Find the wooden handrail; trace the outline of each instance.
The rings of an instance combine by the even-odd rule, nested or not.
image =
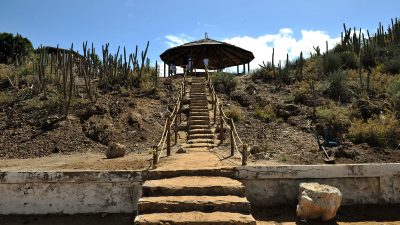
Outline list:
[[[208,72],[207,68],[205,68],[207,83],[212,100],[212,108],[214,111],[214,124],[216,124],[217,120],[216,121],[217,115],[217,106],[218,108],[219,114],[220,132],[224,134],[224,123],[226,126],[230,131],[231,152],[231,156],[233,156],[235,152],[235,151],[239,153],[239,155],[242,160],[242,165],[247,165],[248,145],[242,141],[238,133],[235,125],[233,119],[226,116],[225,112],[224,112],[222,104],[219,103],[218,97],[216,93],[210,76]],[[236,138],[242,146],[242,151],[240,151],[237,147]]]
[[[186,74],[185,72],[183,79],[180,86],[180,90],[177,96],[177,100],[172,111],[168,116],[166,120],[160,140],[157,145],[153,146],[153,154],[152,167],[155,168],[159,161],[161,156],[161,154],[165,146],[165,144],[167,145],[166,152],[167,156],[171,156],[171,128],[174,127],[175,139],[175,144],[177,144],[177,137],[178,127],[177,116],[181,117],[182,108],[183,104],[182,104],[186,91]],[[180,121],[181,123],[181,118]]]

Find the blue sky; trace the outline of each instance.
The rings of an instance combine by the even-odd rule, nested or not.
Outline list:
[[[150,41],[149,57],[154,62],[162,52],[170,46],[204,37],[204,32],[208,32],[210,38],[227,41],[255,52],[256,59],[254,65],[264,60],[268,60],[272,47],[279,48],[280,52],[277,57],[283,57],[289,51],[294,58],[300,50],[306,51],[313,45],[319,45],[327,39],[333,44],[341,34],[343,21],[350,27],[361,27],[365,29],[374,30],[380,21],[386,25],[390,23],[390,18],[399,17],[400,1],[394,0],[382,0],[378,1],[370,0],[338,0],[334,1],[310,0],[263,1],[259,0],[203,0],[199,1],[181,0],[144,0],[140,1],[132,0],[113,1],[109,0],[93,0],[89,1],[75,0],[0,0],[0,32],[20,33],[30,39],[36,48],[39,44],[52,45],[60,44],[61,47],[68,48],[73,41],[75,48],[81,51],[83,41],[94,42],[98,53],[100,53],[102,44],[109,42],[111,49],[115,50],[118,46],[126,46],[129,51],[133,51],[136,44],[141,48],[145,47],[146,42]]]

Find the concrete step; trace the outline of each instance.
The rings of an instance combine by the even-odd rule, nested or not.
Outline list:
[[[209,121],[203,120],[189,120],[188,123],[189,126],[194,125],[209,125],[210,123]]]
[[[256,225],[256,222],[252,215],[247,215],[238,213],[222,212],[216,212],[208,213],[193,211],[195,212],[171,213],[157,213],[140,215],[135,218],[134,223],[136,225]]]
[[[209,127],[208,129],[190,129],[188,132],[189,135],[194,134],[212,134],[212,131]]]
[[[230,178],[224,177],[193,176],[181,176],[172,178],[156,180],[149,180],[145,181],[142,187],[144,197],[159,196],[197,196],[201,195],[206,196],[219,196],[230,195],[244,197],[246,192],[242,183],[236,180]]]
[[[199,133],[201,134],[191,134],[188,136],[188,140],[197,139],[213,139],[214,137],[215,136],[211,133],[212,134]]]
[[[203,143],[214,144],[214,139],[206,138],[208,139],[190,139],[186,142],[189,144],[196,144]]]
[[[188,212],[192,211],[207,212],[233,212],[247,214],[251,214],[251,208],[250,204],[245,197],[231,196],[163,196],[159,197],[144,197],[138,200],[138,210],[139,214],[160,213],[167,213]]]

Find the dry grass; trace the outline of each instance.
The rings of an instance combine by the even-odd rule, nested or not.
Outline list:
[[[396,147],[400,139],[398,130],[399,122],[393,113],[386,115],[382,115],[376,118],[370,119],[365,123],[361,120],[353,121],[349,130],[349,137],[355,144],[362,143],[367,143],[371,146],[382,147]]]

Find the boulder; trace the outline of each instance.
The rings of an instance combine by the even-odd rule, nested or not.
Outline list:
[[[230,96],[232,100],[236,101],[243,107],[248,107],[251,103],[250,97],[249,96],[246,92],[238,90],[233,92],[232,92]]]
[[[256,145],[254,147],[253,145],[250,149],[250,151],[251,155],[255,155],[255,154],[263,152],[263,150],[260,146]]]
[[[178,154],[187,153],[187,152],[184,148],[180,147],[177,151],[176,153]]]
[[[141,122],[142,120],[141,115],[135,112],[132,112],[128,114],[127,119],[127,123],[132,127],[137,128],[135,129],[140,129],[142,125]]]
[[[126,146],[122,144],[113,142],[110,142],[108,146],[108,148],[106,152],[106,157],[110,159],[110,158],[114,158],[123,157],[126,153]]]
[[[299,188],[299,202],[296,210],[297,216],[303,219],[316,219],[320,218],[324,221],[332,220],[336,215],[337,211],[340,206],[342,199],[342,194],[338,188],[327,185],[315,183],[300,183]]]

